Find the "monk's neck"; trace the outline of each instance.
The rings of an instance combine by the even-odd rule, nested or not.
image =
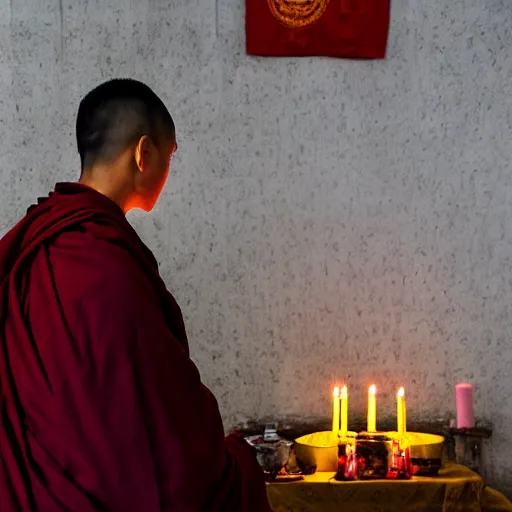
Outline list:
[[[98,192],[107,197],[117,204],[122,210],[126,214],[129,209],[131,191],[129,187],[122,183],[118,183],[114,180],[104,176],[98,176],[98,173],[94,172],[84,172],[80,178],[79,183],[88,187]]]

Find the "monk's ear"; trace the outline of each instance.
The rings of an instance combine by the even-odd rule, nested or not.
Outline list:
[[[139,171],[143,173],[147,166],[149,162],[148,162],[150,150],[150,141],[147,135],[143,135],[139,140],[135,148],[135,161]]]

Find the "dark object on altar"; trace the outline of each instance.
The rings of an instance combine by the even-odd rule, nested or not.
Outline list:
[[[374,434],[365,434],[357,435],[356,443],[357,475],[359,479],[385,479],[388,471],[388,462],[392,452],[392,439],[384,435]]]
[[[450,460],[454,460],[458,463],[465,465],[482,476],[485,476],[483,468],[482,454],[485,442],[491,438],[492,434],[492,427],[488,425],[478,425],[471,428],[457,428],[453,427],[449,429],[448,434],[449,443],[448,443],[448,456]]]
[[[245,439],[254,449],[259,464],[267,476],[276,477],[286,463],[290,455],[293,442],[279,438],[278,440],[270,441],[265,441],[263,436],[250,436]]]
[[[411,461],[413,469],[413,474],[416,476],[421,476],[428,477],[437,476],[442,466],[442,460],[439,458],[428,459],[426,458],[411,458]]]
[[[280,437],[277,432],[277,425],[273,423],[268,423],[265,427],[263,435],[255,435],[244,438],[253,448],[256,454],[256,457],[260,466],[263,470],[267,478],[274,479],[281,473],[285,474],[284,467],[290,457],[292,449],[293,442]]]

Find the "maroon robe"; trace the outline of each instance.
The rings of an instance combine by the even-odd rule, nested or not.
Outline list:
[[[46,199],[30,209],[25,218],[0,241],[0,415],[0,509],[4,512],[24,511],[57,512],[108,512],[213,511],[269,512],[262,473],[249,446],[237,436],[225,437],[216,399],[202,383],[197,369],[190,358],[181,311],[159,276],[156,260],[128,223],[119,206],[94,190],[77,184],[62,184]]]

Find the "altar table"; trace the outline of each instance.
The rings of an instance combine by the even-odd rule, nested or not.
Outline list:
[[[498,498],[493,495],[492,509],[485,506],[487,496],[484,483],[480,476],[463,466],[448,462],[437,477],[416,477],[411,480],[383,480],[344,482],[338,482],[333,479],[333,473],[318,473],[305,477],[303,481],[283,483],[267,483],[267,493],[274,512],[431,512],[501,512],[512,511],[506,499],[497,493]]]

